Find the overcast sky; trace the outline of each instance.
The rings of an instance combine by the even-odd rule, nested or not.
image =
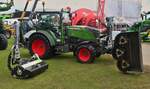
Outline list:
[[[71,9],[77,9],[82,7],[89,8],[95,10],[97,6],[97,0],[44,0],[46,3],[46,8],[51,9],[55,9],[59,10],[63,7],[69,6],[73,8]],[[16,8],[21,10],[22,9],[24,8],[25,2],[28,0],[14,0],[15,2],[15,6]],[[142,0],[143,8],[143,10],[147,11],[148,9],[150,12],[150,0]],[[42,3],[41,5],[42,1],[41,3],[42,0],[38,3],[38,9],[41,8],[42,8]],[[1,1],[8,1],[6,0],[0,0]],[[30,8],[32,4],[31,2],[30,6]],[[33,1],[35,0],[31,0]]]

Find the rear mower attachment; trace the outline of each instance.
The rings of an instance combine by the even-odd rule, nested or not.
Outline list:
[[[142,53],[141,46],[140,37],[138,32],[123,32],[125,33],[120,33],[120,34],[116,36],[116,38],[114,42],[114,45],[112,53],[113,57],[117,60],[117,65],[118,69],[124,73],[133,72],[143,72],[143,64]]]

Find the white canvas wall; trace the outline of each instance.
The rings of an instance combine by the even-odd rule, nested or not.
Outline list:
[[[134,22],[139,20],[140,19],[140,15],[142,7],[142,3],[141,0],[106,0],[105,13],[106,16],[110,16],[123,17],[127,20],[130,21]]]

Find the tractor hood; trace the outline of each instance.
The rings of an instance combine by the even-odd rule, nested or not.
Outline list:
[[[100,32],[98,28],[96,28],[88,26],[83,26],[75,25],[73,26],[67,26],[67,29],[72,29],[76,30],[81,29],[88,29],[92,31],[93,30],[97,31],[99,34]]]
[[[96,38],[99,38],[100,34],[100,31],[96,28],[91,27],[87,26],[67,26],[68,37],[69,36],[74,38],[78,38],[84,40],[92,41],[96,41]]]

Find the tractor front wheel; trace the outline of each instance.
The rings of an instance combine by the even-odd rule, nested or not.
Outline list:
[[[92,45],[91,47],[87,45],[81,45],[81,46],[77,48],[76,53],[76,55],[75,55],[77,59],[78,62],[83,63],[90,63],[94,62],[95,58],[94,53],[94,48]]]
[[[40,34],[35,34],[31,36],[29,40],[29,50],[32,55],[36,53],[37,54],[38,54],[40,58],[45,58],[43,59],[48,58],[52,55],[52,48],[49,41],[48,40],[44,35]]]

